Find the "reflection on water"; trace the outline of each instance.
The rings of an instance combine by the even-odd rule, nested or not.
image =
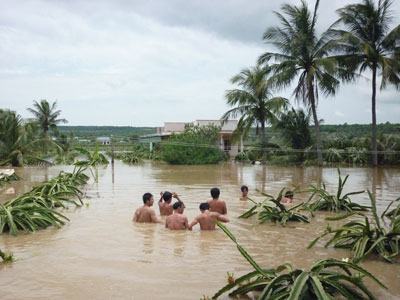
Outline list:
[[[250,187],[250,198],[263,199],[256,189],[275,195],[283,186],[304,188],[312,183],[325,182],[329,189],[334,189],[337,183],[337,172],[336,168],[254,166],[229,163],[216,166],[174,166],[146,163],[139,166],[128,166],[116,161],[114,166],[99,170],[99,184],[88,184],[87,190],[90,206],[64,211],[72,221],[61,229],[52,228],[32,234],[23,234],[16,237],[5,235],[0,236],[0,247],[13,252],[18,259],[14,264],[0,267],[0,299],[75,299],[79,298],[178,299],[197,299],[204,294],[211,295],[226,282],[226,271],[233,271],[237,276],[250,269],[235,247],[221,231],[209,232],[200,232],[198,227],[192,232],[174,232],[166,230],[163,225],[135,224],[131,222],[134,209],[142,203],[141,196],[147,190],[156,195],[163,190],[178,191],[186,205],[185,213],[191,221],[198,213],[198,204],[209,198],[209,189],[215,185],[221,188],[221,197],[228,202],[228,213],[231,219],[229,226],[241,242],[262,266],[271,267],[285,261],[300,267],[307,267],[316,260],[330,257],[343,258],[350,254],[343,250],[326,249],[320,245],[310,250],[306,249],[308,242],[326,227],[325,214],[318,214],[311,224],[290,224],[285,227],[268,224],[259,225],[255,219],[243,220],[236,217],[251,205],[239,200],[240,185],[245,184]],[[351,174],[345,191],[369,189],[377,194],[379,209],[400,195],[400,168],[343,168],[342,174]],[[17,169],[17,174],[24,179],[0,190],[0,203],[15,196],[5,192],[12,187],[17,195],[30,190],[33,185],[57,175],[61,167]],[[378,260],[371,259],[363,265],[378,276],[391,288],[387,292],[376,288],[379,299],[400,298],[400,266],[386,264]],[[368,203],[367,194],[354,196],[354,200],[361,203]],[[307,194],[301,194],[296,197],[300,201],[307,198]]]

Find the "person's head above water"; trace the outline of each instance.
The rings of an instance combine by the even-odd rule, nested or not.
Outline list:
[[[212,188],[210,191],[211,195],[213,199],[218,199],[220,195],[220,191],[219,189],[215,187],[216,188]]]
[[[179,213],[183,213],[185,206],[183,202],[179,201],[177,203],[176,201],[173,205],[173,209]]]
[[[291,198],[292,199],[294,195],[293,191],[290,191],[290,190],[286,192],[285,195],[286,198]]]
[[[202,203],[201,203],[199,207],[199,209],[203,212],[207,210],[209,210],[209,204],[206,202]]]
[[[170,203],[172,199],[172,195],[173,196],[171,192],[167,191],[165,192],[164,192],[162,197],[163,199],[166,203]]]
[[[146,205],[150,206],[152,205],[154,200],[153,199],[153,195],[150,193],[145,193],[142,198],[143,198],[143,203]]]
[[[241,191],[243,195],[247,195],[248,194],[248,190],[249,190],[247,186],[246,185],[242,185],[241,187]]]

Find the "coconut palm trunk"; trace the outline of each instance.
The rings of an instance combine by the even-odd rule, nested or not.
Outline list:
[[[372,162],[374,166],[378,166],[377,147],[377,138],[376,117],[376,84],[377,70],[377,66],[374,64],[372,68],[372,129],[371,127],[372,133],[371,137],[372,155]]]
[[[262,153],[262,157],[263,161],[266,161],[267,151],[266,131],[265,123],[263,120],[261,123],[261,141]]]
[[[312,83],[310,83],[309,90],[309,101],[312,112],[315,129],[316,147],[318,165],[322,165],[323,164],[323,160],[321,148],[320,128],[319,123],[317,112],[315,96],[314,91],[314,87]]]

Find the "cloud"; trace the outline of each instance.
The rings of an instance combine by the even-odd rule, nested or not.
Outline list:
[[[227,109],[224,98],[225,90],[231,88],[229,79],[243,68],[253,65],[258,57],[265,49],[261,36],[266,27],[277,23],[272,11],[277,9],[284,1],[257,1],[231,0],[227,1],[193,0],[147,1],[143,0],[85,1],[16,0],[0,2],[0,94],[1,106],[15,109],[24,116],[29,116],[25,109],[35,100],[45,98],[58,101],[64,115],[72,124],[145,125],[159,125],[166,121],[187,121],[200,118],[219,118]],[[329,112],[346,107],[346,121],[369,122],[369,114],[359,114],[360,106],[369,106],[370,90],[368,82],[361,81],[355,85],[343,86],[336,98],[320,99],[319,113],[326,123],[338,122],[337,116]],[[382,93],[380,121],[396,121],[398,117],[391,108],[398,97],[398,92],[390,89]],[[347,1],[329,1],[330,9],[322,0],[320,14],[321,27],[335,18],[333,10]],[[285,96],[291,96],[291,90],[276,92]]]

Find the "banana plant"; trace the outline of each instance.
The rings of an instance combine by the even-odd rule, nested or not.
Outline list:
[[[361,205],[357,203],[352,202],[350,196],[364,193],[366,191],[356,191],[343,194],[344,187],[350,175],[346,175],[343,179],[340,171],[338,168],[338,184],[336,193],[332,194],[327,190],[325,183],[320,186],[311,185],[309,190],[312,194],[306,204],[306,208],[312,212],[321,210],[326,211],[331,211],[336,212],[345,211],[349,212],[358,211],[365,211],[369,209],[369,207]]]
[[[400,251],[400,217],[392,218],[388,227],[385,226],[377,214],[376,205],[376,199],[369,190],[368,194],[371,201],[372,209],[372,219],[359,213],[349,214],[342,217],[330,218],[330,220],[337,220],[349,217],[350,214],[358,217],[333,230],[329,225],[326,231],[311,242],[307,248],[313,247],[320,239],[326,236],[331,236],[329,240],[326,242],[325,247],[332,245],[336,248],[341,248],[350,249],[353,255],[353,261],[357,263],[369,255],[373,253],[378,255],[386,261],[392,263],[395,258],[399,257]]]
[[[241,215],[240,214],[239,218],[248,218],[258,213],[258,219],[260,223],[264,223],[270,221],[284,225],[289,221],[293,221],[309,223],[308,217],[298,212],[299,209],[303,207],[303,202],[290,208],[287,207],[281,203],[281,198],[282,200],[284,194],[285,188],[283,188],[279,193],[277,197],[264,193],[260,193],[267,198],[263,201],[258,203],[250,199],[254,204],[251,208]]]
[[[283,264],[274,269],[266,269],[261,267],[238,242],[236,238],[224,224],[218,222],[218,225],[224,232],[236,245],[239,251],[254,269],[248,273],[237,278],[230,282],[213,295],[213,299],[217,299],[228,292],[230,297],[244,296],[250,292],[255,292],[257,295],[256,299],[286,299],[295,300],[299,299],[304,300],[317,299],[326,300],[338,297],[338,296],[347,299],[375,299],[373,293],[368,289],[364,283],[364,279],[368,278],[380,286],[386,288],[377,278],[365,269],[352,262],[342,261],[334,259],[329,259],[317,261],[308,270],[300,269],[295,269],[289,264]]]

